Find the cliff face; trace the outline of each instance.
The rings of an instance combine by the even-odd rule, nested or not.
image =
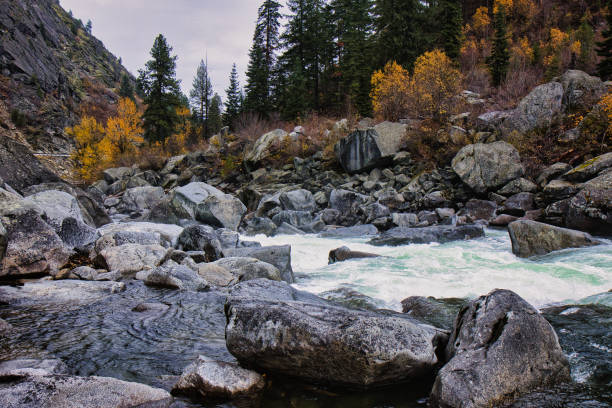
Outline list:
[[[74,143],[64,134],[65,127],[74,124],[86,106],[111,106],[117,99],[114,89],[125,70],[116,57],[106,50],[102,42],[90,35],[81,22],[75,19],[61,7],[58,0],[0,0],[0,126],[0,136],[14,139],[25,145],[28,150],[50,160],[55,171],[68,171],[67,156],[70,152]]]

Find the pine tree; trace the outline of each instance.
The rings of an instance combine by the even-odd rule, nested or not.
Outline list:
[[[583,17],[579,28],[576,33],[576,39],[581,43],[580,54],[578,60],[581,69],[585,70],[589,70],[589,67],[594,59],[593,57],[594,43],[594,38],[595,34],[593,28],[589,22],[590,18],[590,14],[588,12]]]
[[[487,61],[492,77],[492,82],[495,87],[500,86],[505,79],[509,68],[510,56],[508,46],[508,39],[506,29],[506,16],[504,7],[500,6],[494,17],[495,36],[493,42],[493,47],[492,54]]]
[[[121,78],[120,88],[118,93],[120,97],[127,98],[134,100],[134,88],[130,79],[128,75],[124,73]]]
[[[259,114],[265,116],[273,110],[271,99],[271,85],[276,59],[275,53],[279,45],[280,10],[281,6],[277,1],[271,0],[265,0],[258,10],[258,16],[255,30],[253,38],[253,44],[249,52],[249,63],[246,75],[247,77],[245,104],[245,109]]]
[[[209,111],[213,94],[213,87],[208,72],[208,68],[205,62],[202,60],[198,68],[192,84],[192,89],[190,93],[190,100],[192,108],[197,117],[197,121],[202,127],[203,137],[208,138],[210,134],[207,120],[209,115]]]
[[[173,134],[178,119],[177,108],[180,104],[179,95],[180,95],[179,82],[176,78],[176,56],[171,56],[172,48],[168,45],[164,36],[160,34],[156,39],[150,53],[152,58],[146,64],[144,70],[139,71],[139,87],[145,96],[144,102],[147,107],[143,115],[144,138],[150,143],[158,142],[165,144],[166,140]]]
[[[216,93],[211,100],[209,111],[207,119],[207,127],[211,135],[217,134],[220,130],[222,126],[222,115],[221,111],[222,101],[221,97]]]
[[[345,96],[347,108],[356,107],[361,115],[366,116],[371,113],[370,90],[370,80],[373,69],[371,54],[370,34],[373,24],[371,15],[373,4],[371,0],[333,0],[331,5],[338,37],[336,43],[340,44],[338,54],[338,63],[340,78],[340,94]]]
[[[229,86],[226,90],[225,112],[223,116],[223,124],[233,129],[234,124],[240,113],[241,109],[241,93],[236,66],[234,62],[230,76],[230,82]]]
[[[88,20],[85,27],[86,32],[91,35],[92,33],[92,21],[90,20]]]
[[[612,0],[607,0],[607,14],[606,18],[607,24],[607,28],[602,32],[603,40],[597,43],[597,53],[602,58],[598,65],[598,71],[601,78],[605,80],[612,78]]]
[[[388,61],[395,61],[404,67],[411,67],[416,59],[420,55],[429,47],[423,36],[423,27],[427,25],[423,18],[423,5],[417,0],[405,0],[398,4],[398,0],[376,0],[375,8],[376,22],[376,37],[377,41],[376,48],[378,59],[378,68],[382,68]]]
[[[460,0],[441,0],[438,5],[439,11],[439,18],[437,19],[439,24],[439,33],[440,37],[439,44],[449,58],[457,60],[460,55],[462,36],[462,28],[463,24],[462,17],[462,10]]]

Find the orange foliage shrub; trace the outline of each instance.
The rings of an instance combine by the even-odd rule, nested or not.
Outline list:
[[[412,91],[412,87],[410,75],[408,71],[394,61],[387,63],[382,71],[380,70],[373,73],[371,80],[372,88],[371,95],[374,112],[376,116],[395,121],[405,117],[409,110]]]

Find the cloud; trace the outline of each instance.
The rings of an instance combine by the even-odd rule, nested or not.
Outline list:
[[[260,2],[255,0],[113,0],[60,0],[61,5],[83,21],[92,20],[94,34],[115,55],[122,58],[123,64],[135,75],[149,58],[149,52],[157,35],[161,33],[165,36],[179,58],[177,64],[177,76],[182,82],[183,92],[188,92],[200,61],[208,55],[209,71],[215,91],[223,97],[228,84],[232,63],[236,62],[241,78],[241,85],[244,85],[244,75],[248,62],[248,51],[251,43],[257,11]]]

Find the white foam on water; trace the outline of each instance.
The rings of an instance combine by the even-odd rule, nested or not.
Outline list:
[[[612,243],[590,248],[565,250],[534,259],[521,259],[512,254],[510,240],[506,231],[488,230],[485,238],[444,244],[408,245],[397,247],[377,247],[367,244],[368,239],[336,239],[320,238],[314,235],[291,235],[272,237],[259,236],[244,238],[258,241],[265,245],[282,245],[287,244],[292,246],[292,265],[297,277],[296,287],[316,294],[340,287],[348,287],[364,294],[383,301],[386,307],[401,310],[400,301],[409,296],[421,296],[473,298],[487,293],[496,288],[511,289],[537,307],[554,303],[573,301],[612,289]],[[344,245],[353,250],[379,254],[385,257],[354,260],[328,265],[328,251]]]

